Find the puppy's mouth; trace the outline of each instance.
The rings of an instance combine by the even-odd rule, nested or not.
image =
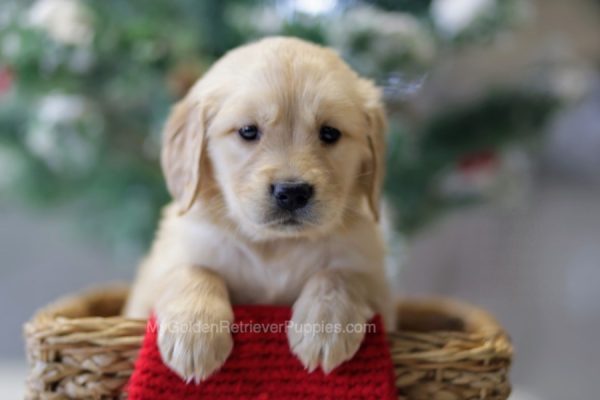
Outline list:
[[[286,226],[298,226],[303,224],[302,222],[295,218],[289,218],[280,222],[281,225]]]
[[[290,216],[288,217],[282,217],[271,220],[266,223],[267,226],[273,228],[285,227],[298,228],[305,224],[305,222],[295,216]]]
[[[296,231],[301,230],[310,226],[315,225],[315,221],[313,221],[312,215],[306,215],[306,213],[290,212],[275,212],[268,216],[265,225],[269,228],[277,230],[291,230]]]

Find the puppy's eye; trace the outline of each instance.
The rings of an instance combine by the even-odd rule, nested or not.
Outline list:
[[[341,135],[341,133],[338,129],[328,126],[322,126],[319,133],[319,137],[321,141],[327,144],[332,144],[338,141]]]
[[[258,139],[259,137],[259,131],[257,126],[255,125],[248,125],[239,129],[238,133],[244,140],[249,141],[253,141]]]

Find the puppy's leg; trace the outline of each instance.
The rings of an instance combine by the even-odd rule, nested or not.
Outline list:
[[[233,343],[228,324],[233,323],[233,313],[225,283],[217,274],[198,267],[184,267],[172,272],[162,285],[160,294],[155,307],[156,318],[159,324],[158,345],[163,361],[186,381],[193,380],[197,383],[206,378],[222,366],[232,350]]]
[[[291,323],[288,329],[288,339],[292,350],[308,370],[312,371],[320,366],[327,374],[343,362],[351,358],[359,348],[365,334],[367,321],[376,313],[381,313],[386,323],[391,323],[387,305],[391,305],[389,293],[384,285],[365,273],[331,270],[314,275],[306,284],[294,305]]]

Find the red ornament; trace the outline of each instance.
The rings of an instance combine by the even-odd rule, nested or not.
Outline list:
[[[12,85],[13,79],[13,75],[11,71],[6,67],[4,67],[0,66],[0,94],[2,94],[8,91]]]
[[[497,153],[493,150],[484,150],[479,152],[470,154],[464,157],[458,161],[458,169],[464,173],[468,173],[475,172],[487,169],[493,169],[497,166],[499,162],[499,158]]]
[[[398,398],[394,383],[393,367],[383,326],[379,317],[374,318],[375,332],[368,332],[359,350],[353,359],[343,364],[326,376],[320,369],[310,373],[306,371],[298,359],[291,353],[284,329],[268,329],[272,326],[285,326],[290,317],[291,311],[288,307],[262,306],[235,306],[234,311],[236,324],[259,324],[266,329],[233,330],[234,349],[222,369],[198,385],[185,383],[180,377],[163,364],[157,347],[155,323],[151,318],[133,373],[126,390],[130,400],[245,399],[340,399],[390,400]]]

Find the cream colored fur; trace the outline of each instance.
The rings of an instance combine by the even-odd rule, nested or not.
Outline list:
[[[158,343],[164,362],[185,379],[199,381],[209,376],[223,364],[233,347],[230,331],[194,332],[176,328],[197,322],[216,325],[233,320],[231,304],[259,303],[293,305],[292,321],[297,324],[364,324],[376,313],[383,315],[387,327],[392,326],[392,303],[384,272],[384,245],[377,220],[383,174],[385,117],[378,90],[370,82],[357,76],[333,51],[297,39],[269,38],[231,51],[218,61],[175,107],[166,125],[162,161],[167,184],[175,200],[165,210],[152,248],[140,269],[124,314],[146,318],[153,309],[160,324]],[[310,371],[320,366],[327,373],[355,354],[365,334],[352,332],[311,334],[293,328],[287,332],[291,349]],[[272,204],[268,188],[273,181],[300,179],[315,186],[315,204],[300,226],[288,226],[267,218]],[[342,131],[342,138],[334,145],[325,145],[319,141],[319,129],[324,123]],[[240,126],[256,124],[262,133],[258,142],[246,142],[237,135]]]

